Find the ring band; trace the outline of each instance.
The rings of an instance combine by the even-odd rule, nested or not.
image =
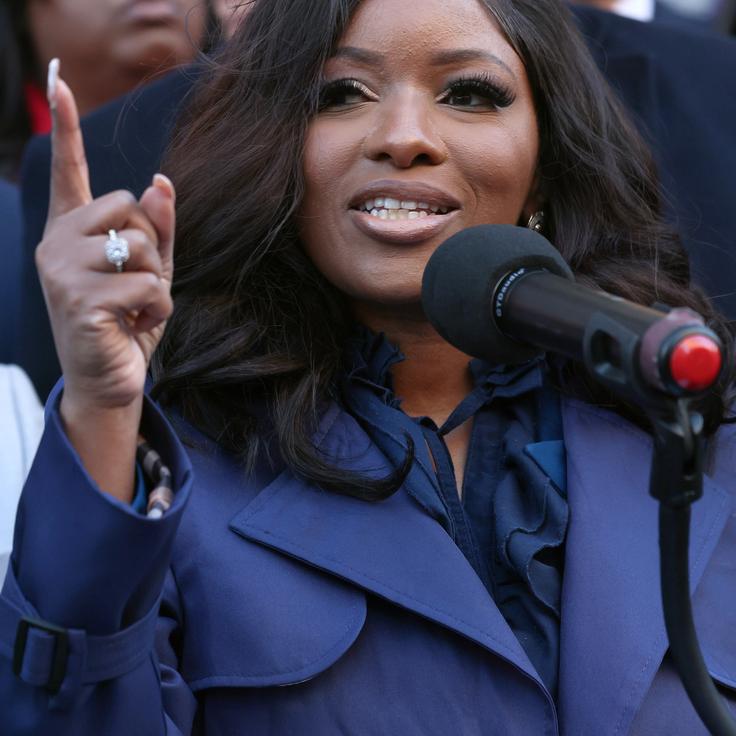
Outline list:
[[[115,266],[117,273],[122,272],[124,263],[128,261],[130,256],[129,249],[129,245],[127,240],[118,236],[116,230],[110,229],[108,232],[108,239],[105,244],[105,256],[107,261]]]

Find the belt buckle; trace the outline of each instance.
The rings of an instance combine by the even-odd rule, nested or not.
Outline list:
[[[67,629],[54,625],[42,620],[26,617],[22,617],[18,623],[13,656],[13,672],[17,677],[21,677],[26,646],[28,638],[28,632],[32,628],[51,634],[55,641],[53,655],[48,682],[44,686],[50,693],[54,694],[58,692],[66,675],[69,649],[69,638]]]

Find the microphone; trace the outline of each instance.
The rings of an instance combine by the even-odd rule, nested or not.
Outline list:
[[[689,396],[703,392],[716,383],[723,365],[723,346],[715,333],[705,326],[703,318],[690,309],[680,308],[665,312],[576,284],[571,270],[557,250],[542,236],[531,229],[507,225],[483,225],[465,229],[446,240],[431,256],[423,274],[422,303],[427,318],[443,338],[467,354],[498,364],[516,364],[549,350],[585,364],[592,373],[610,387],[625,390],[633,382],[672,396]]]

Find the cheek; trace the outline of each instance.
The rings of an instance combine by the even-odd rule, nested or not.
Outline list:
[[[463,176],[473,190],[479,206],[498,222],[508,221],[515,222],[530,195],[536,176],[539,150],[538,131],[535,119],[520,115],[518,120],[510,120],[507,125],[493,127],[466,137],[456,147],[456,156],[461,165]]]
[[[58,38],[64,37],[76,47],[86,50],[86,56],[91,57],[93,50],[105,59],[109,54],[105,48],[111,41],[111,37],[118,28],[118,24],[115,20],[116,11],[120,11],[122,3],[117,1],[113,3],[105,0],[84,0],[84,2],[70,0],[62,4],[58,3],[48,3],[46,5],[55,6],[54,17],[47,20],[49,27],[53,27]]]
[[[117,20],[118,15],[122,9],[123,3],[106,1],[95,2],[91,2],[87,1],[83,11],[78,3],[73,13],[75,23],[80,28],[88,29],[93,32],[101,34],[107,32],[108,36],[112,30],[117,28],[119,24]]]
[[[207,2],[196,2],[196,0],[179,0],[178,4],[179,14],[182,20],[182,24],[190,35],[194,37],[194,41],[205,30],[208,13]]]
[[[316,214],[324,215],[330,213],[345,195],[344,189],[341,184],[349,169],[354,156],[355,145],[349,136],[337,126],[320,121],[312,124],[307,135],[303,159],[303,168],[305,180],[305,188],[304,207],[312,209],[319,203],[323,203]]]
[[[305,249],[315,262],[325,253],[339,249],[341,244],[339,233],[340,219],[344,214],[350,192],[346,179],[354,158],[355,144],[336,127],[320,121],[312,124],[306,138],[303,161],[305,191],[299,211],[300,235]],[[319,246],[319,254],[315,251]]]

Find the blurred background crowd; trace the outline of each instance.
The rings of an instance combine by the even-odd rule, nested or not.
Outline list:
[[[63,76],[73,89],[80,109],[94,196],[123,187],[139,195],[146,188],[163,154],[171,127],[209,53],[235,34],[240,23],[247,22],[248,1],[236,0],[0,0],[0,379],[0,579],[3,554],[10,549],[15,505],[42,429],[42,402],[60,373],[32,255],[42,237],[48,198],[51,116],[45,94],[46,69],[51,58],[59,57]],[[573,10],[593,55],[654,149],[670,216],[690,253],[694,277],[729,318],[736,319],[736,187],[732,181],[736,170],[736,0],[590,0],[575,2]]]
[[[627,17],[645,22],[654,21],[652,20],[683,23],[691,28],[698,26],[732,33],[733,15],[736,4],[730,0],[588,0],[581,3]]]

